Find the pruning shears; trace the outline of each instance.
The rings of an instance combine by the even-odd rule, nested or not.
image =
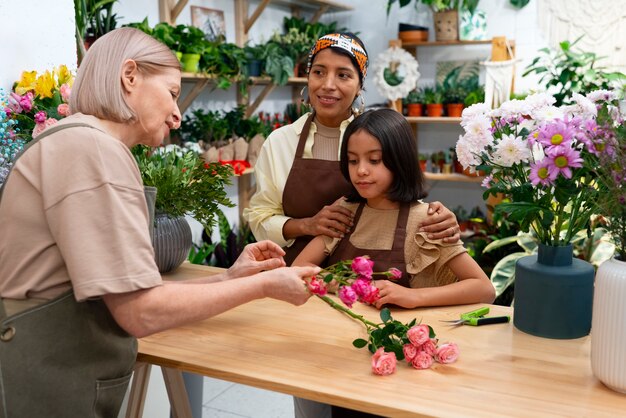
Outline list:
[[[508,323],[510,320],[510,316],[485,317],[490,311],[489,307],[483,307],[472,311],[461,314],[460,319],[456,320],[441,320],[441,322],[448,322],[450,326],[467,325],[476,326],[492,324],[504,323]]]

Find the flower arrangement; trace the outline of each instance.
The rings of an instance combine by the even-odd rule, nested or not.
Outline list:
[[[533,94],[522,100],[513,100],[503,103],[500,108],[491,110],[484,104],[476,104],[464,110],[461,124],[465,131],[457,143],[456,149],[459,162],[471,171],[482,170],[488,174],[482,183],[487,189],[484,195],[503,193],[510,201],[496,205],[496,213],[508,215],[508,220],[518,223],[523,231],[532,230],[542,244],[557,246],[568,245],[576,233],[586,228],[598,198],[606,192],[605,186],[598,181],[594,171],[603,159],[615,153],[615,138],[611,124],[616,122],[616,100],[609,91],[596,91],[585,96],[573,94],[573,104],[556,107],[554,97],[544,93]],[[598,118],[598,109],[604,106],[612,116],[606,119]]]
[[[60,119],[69,115],[69,99],[75,75],[64,65],[58,67],[38,75],[37,71],[26,71],[22,72],[20,80],[16,82],[4,110],[10,118],[16,120],[19,126],[16,136],[27,143],[37,136],[47,127],[54,124]]]
[[[600,155],[600,164],[594,169],[599,182],[607,192],[599,195],[596,204],[597,212],[605,217],[604,227],[611,235],[616,245],[616,253],[621,261],[626,261],[626,124],[624,119],[626,115],[622,114],[613,118],[606,106],[599,109],[598,120],[604,121],[603,125],[610,125],[613,119],[613,132],[615,136],[615,144],[610,153],[604,153]]]
[[[25,143],[22,139],[16,137],[15,126],[17,123],[5,110],[5,108],[8,104],[8,98],[3,89],[0,89],[0,188],[7,177],[12,164],[18,153],[23,147]]]
[[[371,360],[372,372],[378,375],[388,375],[395,372],[397,361],[406,360],[408,364],[417,369],[428,369],[435,361],[444,364],[455,362],[459,354],[458,345],[451,343],[439,345],[434,330],[427,324],[418,324],[415,319],[406,324],[392,318],[389,309],[385,308],[380,313],[382,323],[375,323],[368,320],[336,302],[327,295],[329,287],[337,287],[340,300],[349,308],[357,301],[370,305],[379,299],[378,289],[372,282],[372,278],[376,276],[397,280],[402,274],[398,269],[392,268],[385,272],[373,272],[374,263],[366,256],[341,261],[326,268],[308,281],[308,289],[314,294],[332,307],[361,322],[365,327],[368,334],[368,340],[360,338],[354,340],[353,345],[357,348],[367,347],[373,355]]]
[[[165,213],[172,217],[177,217],[190,214],[210,232],[215,220],[215,215],[218,211],[220,204],[229,207],[235,206],[228,198],[224,187],[231,182],[232,170],[230,166],[217,163],[207,163],[194,151],[184,151],[172,146],[153,149],[145,146],[137,146],[132,149],[142,177],[144,185],[157,188],[155,211]]]

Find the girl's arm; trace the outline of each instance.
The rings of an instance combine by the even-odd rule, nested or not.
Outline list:
[[[495,298],[495,290],[491,282],[479,265],[466,253],[462,253],[449,260],[447,265],[460,281],[443,286],[414,289],[404,287],[386,280],[376,281],[376,285],[380,290],[381,298],[374,304],[379,310],[385,304],[394,304],[406,308],[412,308],[430,306],[455,305],[477,303],[492,303]]]
[[[325,251],[325,245],[323,236],[317,236],[312,239],[296,258],[291,266],[319,266],[323,262],[326,257]]]

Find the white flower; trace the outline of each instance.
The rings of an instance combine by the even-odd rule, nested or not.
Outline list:
[[[533,110],[531,116],[534,120],[541,121],[548,121],[556,119],[563,119],[565,115],[562,109],[558,107],[552,106],[546,106]]]
[[[462,120],[468,119],[466,120],[472,119],[477,116],[484,116],[486,117],[490,110],[489,106],[484,103],[476,103],[462,110]],[[463,121],[462,124],[463,126]]]
[[[602,101],[610,101],[615,100],[616,96],[615,92],[609,90],[599,89],[601,90],[596,90],[591,92],[586,95],[586,98],[595,103],[595,102]]]
[[[525,101],[531,109],[531,110],[535,110],[553,105],[557,101],[554,97],[549,94],[545,93],[536,93],[526,97]]]
[[[485,135],[490,134],[491,122],[488,118],[482,115],[476,115],[472,117],[465,120],[461,123],[466,133],[470,135],[477,136],[481,136]]]
[[[464,136],[460,136],[458,141],[456,145],[456,152],[457,158],[459,162],[465,169],[470,168],[470,171],[474,172],[473,167],[479,165],[481,161],[476,154],[471,151],[468,143],[465,139]]]
[[[589,119],[597,117],[597,109],[595,105],[592,101],[581,95],[577,93],[573,93],[572,98],[575,102],[575,104],[570,106],[564,106],[565,112],[570,114],[572,116],[578,116],[584,119]]]
[[[498,109],[494,109],[491,113],[491,117],[496,117],[509,119],[524,115],[529,115],[532,109],[531,105],[525,100],[514,99],[503,103]]]
[[[516,137],[513,135],[502,135],[500,142],[496,145],[496,150],[493,155],[493,159],[496,164],[506,167],[510,167],[521,162],[528,162],[531,154],[526,142],[520,137]]]

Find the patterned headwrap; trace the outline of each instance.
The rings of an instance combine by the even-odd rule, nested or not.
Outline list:
[[[346,34],[335,33],[325,35],[319,38],[311,49],[308,57],[307,68],[307,75],[311,68],[313,59],[316,54],[322,50],[331,47],[336,48],[340,48],[352,56],[356,61],[358,65],[358,69],[363,79],[365,78],[367,71],[368,63],[368,57],[364,48],[352,37]]]

